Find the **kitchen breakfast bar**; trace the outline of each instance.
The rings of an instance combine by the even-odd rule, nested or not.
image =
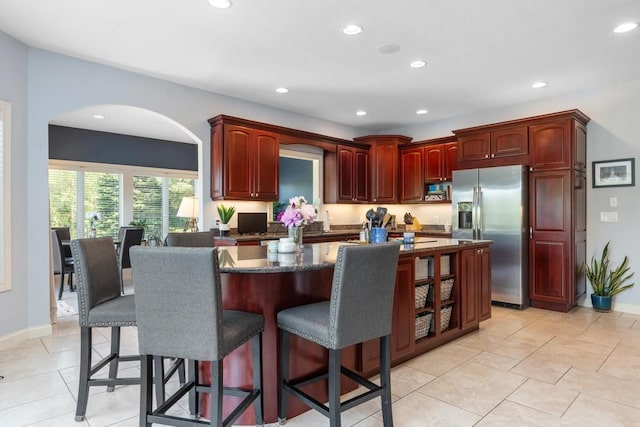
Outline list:
[[[491,316],[491,254],[489,241],[442,239],[418,239],[413,245],[401,245],[394,300],[392,334],[392,364],[401,363],[429,350],[477,329],[480,321]],[[303,249],[295,253],[277,253],[268,251],[266,246],[219,247],[219,256],[224,308],[260,313],[265,316],[265,330],[263,334],[263,372],[264,420],[268,423],[275,422],[277,417],[277,392],[278,340],[276,316],[279,311],[291,307],[326,300],[330,297],[333,271],[338,247],[350,242],[329,242],[304,245]],[[293,337],[291,343],[291,378],[303,378],[326,369],[326,350],[310,342]],[[246,386],[251,384],[251,351],[246,344],[224,359],[225,386]],[[367,376],[373,374],[379,365],[377,341],[356,345],[343,351],[342,364]],[[307,387],[307,392],[321,401],[326,401],[325,381]],[[296,399],[290,399],[287,417],[292,417],[310,409]],[[242,425],[255,424],[252,411],[246,411],[236,422]],[[355,383],[343,378],[342,392],[355,389]],[[206,409],[208,396],[203,393],[201,407]],[[206,381],[208,369],[201,367],[201,373]],[[367,310],[367,301],[362,301],[362,310]]]

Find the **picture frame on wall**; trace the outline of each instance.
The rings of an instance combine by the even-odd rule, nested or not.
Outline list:
[[[635,158],[629,158],[627,159],[621,159],[602,161],[596,161],[592,162],[592,188],[610,187],[635,186]]]

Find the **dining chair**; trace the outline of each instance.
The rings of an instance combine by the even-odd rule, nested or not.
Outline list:
[[[69,243],[71,239],[70,231],[70,227],[51,227],[51,230],[55,230],[58,231],[58,235],[61,241]],[[63,244],[63,246],[65,257],[72,257],[70,245],[67,245]]]
[[[385,427],[393,427],[390,384],[392,309],[400,245],[392,243],[364,246],[339,246],[334,272],[330,300],[289,308],[277,313],[277,323],[279,331],[278,408],[278,421],[281,426],[286,422],[287,400],[289,395],[296,397],[312,408],[329,418],[330,427],[341,426],[341,413],[376,397],[381,397],[383,421]],[[292,334],[328,349],[328,373],[319,373],[314,377],[291,380],[289,376],[289,339]],[[377,338],[380,346],[380,386],[341,365],[341,352],[344,348]],[[340,378],[342,374],[369,390],[342,402],[340,400]],[[304,392],[301,388],[311,383],[328,379],[328,406]]]
[[[143,233],[143,228],[125,228],[123,231],[123,236],[121,241],[119,250],[117,253],[120,272],[121,287],[121,291],[124,295],[123,269],[127,268],[131,268],[130,255],[130,248],[133,246],[141,245]]]
[[[58,300],[61,300],[64,288],[64,278],[66,273],[68,276],[68,283],[70,291],[73,291],[73,283],[74,263],[72,255],[65,256],[64,248],[62,244],[62,240],[60,237],[60,230],[56,229],[51,229],[51,241],[53,252],[53,269],[54,275],[56,274],[60,275],[60,279]]]

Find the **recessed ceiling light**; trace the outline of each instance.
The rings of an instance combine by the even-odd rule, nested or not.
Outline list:
[[[99,114],[95,114],[94,113],[93,118],[98,119],[103,119],[106,117],[104,116]]]
[[[358,25],[354,24],[350,24],[342,28],[343,33],[347,35],[356,35],[361,33],[362,31],[362,27]]]
[[[366,116],[367,114],[367,112],[362,110],[358,111],[356,113],[357,116]]]
[[[547,86],[549,84],[546,82],[541,81],[533,83],[531,87],[534,88],[542,88]]]
[[[618,25],[613,31],[616,33],[622,33],[634,30],[638,27],[638,24],[633,22],[629,22]]]
[[[216,8],[225,9],[231,7],[232,4],[230,0],[208,0],[209,4],[214,7]]]
[[[423,115],[428,113],[428,110],[424,109],[419,109],[421,110],[417,110],[416,113],[418,115]]]
[[[276,89],[276,92],[279,93],[283,94],[288,92],[289,90],[287,88],[283,87],[280,87]]]
[[[422,60],[416,60],[412,62],[411,61],[410,66],[413,68],[421,68],[425,66],[426,64],[426,62]]]

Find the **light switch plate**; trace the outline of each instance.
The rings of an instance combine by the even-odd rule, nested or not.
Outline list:
[[[618,213],[616,212],[600,212],[600,221],[603,222],[617,222],[618,220]]]

